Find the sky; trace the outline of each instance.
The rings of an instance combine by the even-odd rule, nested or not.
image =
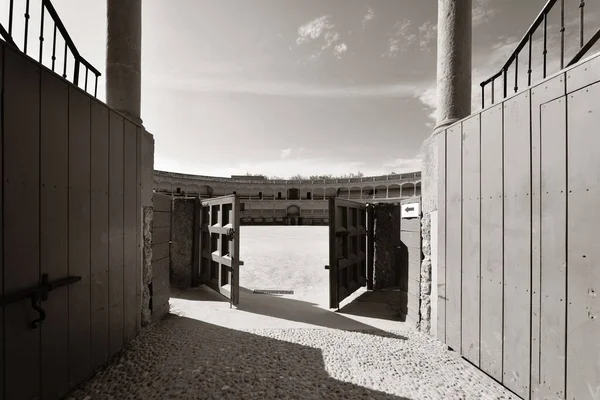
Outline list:
[[[367,175],[420,171],[419,153],[422,143],[431,134],[435,119],[437,0],[143,0],[142,89],[142,117],[145,127],[155,138],[155,168],[182,173],[222,176],[249,173],[287,178],[292,175],[341,174],[361,172]],[[481,101],[479,82],[498,71],[547,0],[473,0],[473,111],[477,110]],[[106,2],[99,0],[52,0],[82,56],[104,73],[106,41]],[[578,0],[567,0],[567,47],[575,39]],[[558,30],[555,18],[550,20],[550,42],[557,44]],[[598,22],[599,11],[594,1],[588,8],[588,19]],[[8,0],[0,0],[0,19],[5,23]],[[104,82],[101,78],[98,98],[105,99]],[[596,31],[598,25],[587,23],[586,32]],[[550,64],[557,67],[556,50],[550,57]]]

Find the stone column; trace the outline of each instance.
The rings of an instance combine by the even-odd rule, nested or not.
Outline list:
[[[142,0],[107,0],[107,36],[106,81],[106,96],[108,105],[141,124],[140,112],[141,106],[141,44],[142,22]]]
[[[439,130],[471,114],[471,78],[472,56],[472,0],[438,0],[437,79],[437,122],[435,130]]]
[[[440,180],[444,179],[444,165],[439,163],[445,153],[445,140],[444,129],[471,114],[472,28],[472,0],[438,0],[437,107],[437,123],[433,134],[423,145],[421,152],[422,177],[421,184],[422,212],[422,250],[424,258],[421,265],[421,286],[420,329],[433,335],[440,334],[437,324],[438,306],[443,300],[444,287],[437,285],[438,268],[446,268],[442,265],[438,265],[437,249],[438,223],[438,199]],[[444,340],[442,334],[439,340]]]

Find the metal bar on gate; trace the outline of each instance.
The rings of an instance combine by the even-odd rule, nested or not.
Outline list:
[[[66,42],[65,41],[64,52],[64,63],[63,74],[63,78],[65,78],[66,80],[67,76],[66,72],[67,70],[67,54],[68,46]]]
[[[43,52],[44,32],[44,24],[45,8],[42,2],[41,11],[41,15],[40,34],[39,39],[40,43],[39,56],[39,62],[42,63]]]
[[[29,22],[30,16],[29,14],[30,0],[26,0],[26,8],[24,16],[25,18],[25,26],[24,43],[24,47],[23,54],[27,54],[28,34]]]
[[[56,23],[54,24],[53,43],[53,50],[51,60],[52,58],[52,71],[55,71],[56,52],[56,46],[57,28]]]
[[[584,14],[585,2],[584,0],[580,0],[579,8],[580,10],[580,48],[584,46]]]
[[[529,55],[528,60],[528,86],[530,86],[532,82],[532,35],[529,36],[528,55]]]
[[[561,0],[561,30],[560,28],[561,36],[561,48],[560,61],[561,71],[564,67],[565,43],[565,0]]]
[[[543,52],[543,78],[545,79],[547,76],[547,14],[544,14],[544,20],[543,39],[543,43],[544,47]]]
[[[518,55],[517,53],[515,60],[515,83],[514,90],[516,94],[518,90]]]
[[[8,33],[11,38],[12,36],[13,19],[14,9],[14,0],[10,0],[9,7],[9,28]]]

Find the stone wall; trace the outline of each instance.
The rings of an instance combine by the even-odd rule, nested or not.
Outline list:
[[[192,283],[193,248],[194,232],[194,217],[195,199],[182,199],[174,198],[173,203],[172,234],[170,280],[173,286],[182,289],[191,287]]]
[[[433,135],[429,139],[424,142],[421,152],[422,172],[422,215],[421,226],[423,259],[421,263],[421,319],[420,330],[426,333],[436,334],[436,330],[432,330],[432,323],[431,316],[433,315],[437,317],[437,300],[438,287],[432,289],[432,279],[437,285],[438,279],[433,279],[433,275],[437,275],[437,263],[433,266],[432,259],[437,260],[437,246],[432,246],[432,241],[431,232],[437,232],[438,188],[438,158],[439,136]],[[436,294],[436,298],[431,297],[432,292]],[[432,227],[432,220],[437,225]],[[434,320],[433,325],[438,326]]]
[[[141,185],[142,241],[141,245],[142,261],[142,267],[141,310],[141,320],[142,326],[148,326],[152,321],[150,304],[151,300],[152,264],[152,231],[153,209],[153,182],[154,160],[154,142],[153,135],[144,130],[141,139],[140,149],[141,155]]]

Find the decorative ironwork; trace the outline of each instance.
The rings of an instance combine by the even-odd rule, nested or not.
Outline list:
[[[559,0],[548,0],[544,7],[503,66],[498,72],[481,83],[482,103],[482,108],[486,107],[486,87],[491,84],[491,104],[495,104],[495,81],[499,79],[503,79],[503,85],[502,98],[508,97],[508,71],[512,68],[514,68],[515,79],[514,92],[518,92],[519,67],[518,69],[519,55],[528,45],[528,52],[527,87],[531,86],[532,82],[532,44],[534,35],[541,26],[543,30],[543,50],[542,75],[544,79],[548,76],[548,68],[547,64],[548,52],[548,16],[550,12],[558,2]],[[560,67],[561,70],[574,64],[580,60],[592,47],[600,38],[600,29],[585,42],[584,32],[585,12],[585,0],[579,0],[579,50],[573,58],[565,65],[565,0],[560,0]]]
[[[93,95],[97,97],[98,79],[102,74],[84,58],[80,54],[68,32],[50,0],[41,0],[41,10],[38,63],[43,64],[44,44],[45,40],[44,35],[44,27],[46,14],[49,15],[53,23],[53,36],[52,45],[51,66],[47,66],[54,72],[60,75],[65,79],[69,79],[74,85],[79,86],[80,71],[82,67],[85,68],[85,77],[84,90],[88,92],[88,78],[89,72],[93,73],[95,77],[95,81],[93,89]],[[15,42],[13,36],[14,8],[14,0],[10,0],[9,5],[9,14],[8,31],[0,23],[0,35],[5,42],[12,47],[19,49],[19,46]],[[30,12],[30,0],[26,0],[24,18],[25,25],[22,52],[28,55]],[[62,75],[56,70],[57,35],[59,32],[64,40],[64,58]],[[73,63],[72,71],[68,71],[68,53],[72,53]]]
[[[30,298],[32,308],[39,313],[39,318],[31,322],[31,328],[36,329],[46,318],[46,313],[42,306],[42,302],[47,300],[49,292],[66,285],[80,281],[82,278],[79,276],[72,276],[49,282],[48,274],[43,274],[41,278],[41,284],[34,288],[23,290],[14,294],[2,297],[0,301],[0,306],[3,307],[22,300]]]

